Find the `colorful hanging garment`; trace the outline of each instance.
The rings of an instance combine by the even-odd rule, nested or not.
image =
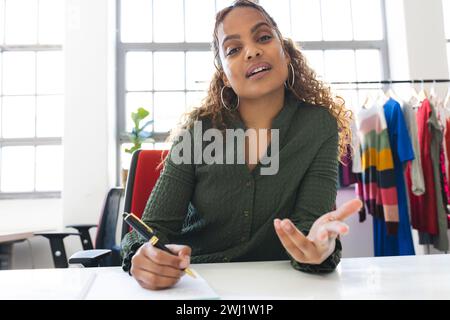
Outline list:
[[[398,102],[391,98],[384,104],[384,110],[389,136],[389,140],[394,161],[395,178],[398,197],[399,221],[398,233],[395,235],[388,235],[386,229],[384,222],[377,219],[373,220],[374,232],[375,256],[415,255],[415,252],[412,237],[411,228],[408,210],[408,200],[406,194],[406,185],[404,179],[404,168],[406,163],[414,159],[414,151],[400,105]]]
[[[383,107],[381,106],[374,106],[369,109],[362,108],[357,117],[357,124],[361,147],[361,159],[363,190],[363,197],[366,207],[368,213],[373,215],[374,219],[381,219],[386,225],[386,234],[397,234],[399,218],[398,209],[398,202],[393,159],[389,141],[389,137]]]

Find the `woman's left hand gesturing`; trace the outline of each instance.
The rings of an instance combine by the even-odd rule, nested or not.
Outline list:
[[[307,236],[297,229],[290,219],[274,219],[274,226],[277,234],[281,242],[292,258],[301,263],[312,264],[321,264],[335,250],[335,240],[338,235],[344,235],[348,233],[349,229],[348,225],[341,222],[359,210],[362,206],[362,202],[358,199],[354,199],[345,203],[336,210],[325,214],[316,220],[312,226]]]

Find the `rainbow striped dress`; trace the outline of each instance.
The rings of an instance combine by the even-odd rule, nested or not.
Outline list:
[[[361,156],[363,191],[362,193],[367,212],[377,219],[381,219],[385,221],[387,234],[397,234],[399,221],[398,200],[393,157],[389,141],[389,136],[383,106],[375,105],[368,109],[362,108],[358,114],[356,120],[359,138],[361,143]]]

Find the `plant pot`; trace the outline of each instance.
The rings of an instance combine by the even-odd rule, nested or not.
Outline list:
[[[121,175],[121,179],[122,185],[125,189],[126,186],[127,180],[129,169],[126,169],[122,168]]]

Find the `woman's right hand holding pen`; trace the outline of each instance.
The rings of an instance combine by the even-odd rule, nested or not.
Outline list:
[[[133,257],[130,272],[143,289],[158,290],[168,288],[176,284],[184,274],[184,269],[188,268],[190,263],[191,249],[189,246],[179,245],[165,245],[174,253],[173,255],[157,248],[148,242],[141,246]]]

